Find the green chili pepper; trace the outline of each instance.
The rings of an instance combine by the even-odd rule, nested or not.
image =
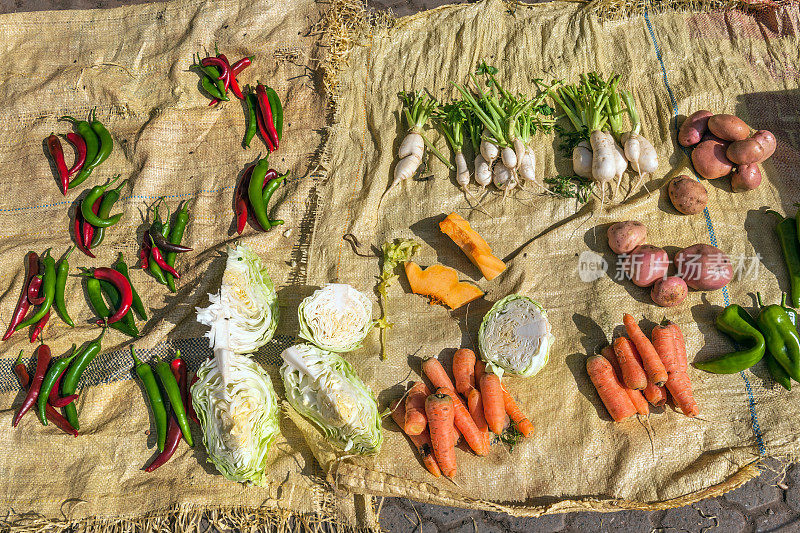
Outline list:
[[[765,349],[765,338],[758,329],[749,313],[736,303],[725,308],[716,319],[716,328],[730,337],[739,344],[746,348],[742,350],[726,354],[712,360],[694,363],[695,368],[717,374],[731,374],[739,372],[751,367],[764,357]]]
[[[92,277],[87,277],[87,291],[91,306],[97,315],[102,319],[106,319],[111,316],[111,312],[106,305],[102,295],[102,289],[100,284],[100,280]],[[110,327],[126,334],[132,337],[138,337],[138,331],[129,327],[126,323],[121,320],[108,325]]]
[[[113,309],[118,309],[122,302],[122,298],[119,292],[114,285],[107,281],[101,279],[100,283],[101,289],[108,299]],[[139,337],[139,332],[132,314],[127,312],[120,321],[124,323],[126,328],[130,331],[135,333],[135,337]]]
[[[163,451],[166,438],[167,426],[167,414],[161,393],[150,365],[139,360],[135,353],[134,347],[132,344],[130,348],[135,365],[135,370],[137,374],[142,381],[154,416],[157,434],[157,446],[159,451]]]
[[[258,105],[256,96],[251,92],[246,95],[245,100],[246,104],[247,104],[248,120],[246,132],[243,143],[244,147],[248,148],[257,131],[257,121],[256,110]]]
[[[757,293],[758,303],[762,307],[757,322],[759,327],[764,336],[768,351],[795,381],[800,381],[800,337],[784,308],[779,305],[763,306],[759,292]]]
[[[108,218],[113,207],[120,197],[122,187],[129,181],[126,179],[121,182],[119,186],[106,192],[103,197],[99,206],[97,216],[104,219]],[[101,227],[95,227],[95,228],[90,248],[95,248],[101,244],[104,238],[105,228]]]
[[[264,178],[269,168],[268,158],[266,157],[258,161],[253,170],[248,187],[248,198],[255,217],[257,221],[264,231],[269,230],[272,226],[266,212],[266,205],[264,204],[262,187]]]
[[[42,288],[44,292],[44,301],[36,313],[26,320],[17,325],[15,329],[17,331],[37,323],[47,314],[51,307],[55,298],[56,288],[56,277],[55,260],[50,254],[50,250],[48,249],[42,259],[45,271],[44,272]]]
[[[78,354],[69,367],[62,378],[61,384],[62,396],[68,396],[75,393],[77,389],[78,381],[87,367],[101,350],[101,342],[105,331],[105,327],[98,338],[92,341]],[[64,415],[70,423],[76,430],[80,430],[75,402],[72,402],[64,407]]]
[[[266,187],[263,188],[262,197],[263,203],[266,210],[268,207],[268,203],[276,190],[290,174],[290,171],[269,181]],[[284,224],[284,221],[279,219],[273,220],[269,219],[270,226],[276,226]]]
[[[147,315],[143,303],[130,278],[128,268],[124,260],[122,252],[120,252],[117,260],[114,266],[115,270],[121,273],[128,281],[131,285],[132,294],[133,298],[132,307],[141,320],[147,320]]]
[[[85,222],[89,223],[96,228],[103,228],[111,226],[117,223],[122,216],[122,212],[107,218],[101,218],[93,212],[92,207],[97,199],[103,195],[108,187],[121,177],[119,174],[103,185],[98,185],[93,187],[81,203],[81,213]]]
[[[787,301],[787,294],[782,292],[781,303],[781,307],[783,307],[789,316],[791,322],[797,329],[798,321],[798,314],[796,310],[788,306]]]
[[[273,119],[273,123],[279,140],[282,138],[283,118],[283,114],[282,105],[276,92],[271,87],[267,86],[265,88]]]
[[[75,247],[70,247],[58,265],[56,275],[56,282],[54,300],[55,307],[62,320],[71,327],[74,327],[74,322],[69,315],[65,302],[65,290],[69,269],[68,259]]]
[[[37,413],[44,426],[48,425],[46,414],[46,408],[51,390],[58,379],[67,367],[78,354],[75,350],[75,345],[72,346],[72,355],[61,358],[52,363],[43,380],[37,402]]]
[[[789,375],[786,371],[771,354],[767,353],[765,356],[766,366],[772,378],[787,390],[791,390],[791,379]]]
[[[169,363],[163,360],[159,360],[155,366],[155,370],[161,381],[163,388],[166,393],[174,415],[183,435],[184,438],[189,446],[193,446],[193,442],[189,425],[188,419],[178,383],[170,367]]]
[[[190,201],[186,201],[177,212],[176,219],[169,234],[168,241],[173,244],[180,244],[182,240],[189,218],[188,209]],[[168,272],[164,272],[167,286],[172,293],[176,292],[175,279],[173,275]],[[165,262],[170,266],[174,267],[177,256],[177,252],[167,252],[164,256]]]
[[[800,243],[798,240],[797,220],[793,218],[785,218],[777,212],[771,210],[766,213],[775,214],[781,219],[775,229],[779,239],[785,262],[787,267],[790,284],[791,302],[793,307],[800,307]]]
[[[109,132],[102,123],[96,119],[96,109],[95,109],[92,116],[91,127],[100,142],[99,150],[94,158],[90,160],[88,158],[86,164],[89,164],[89,168],[92,169],[104,162],[111,154],[113,147],[113,140]]]
[[[100,140],[88,121],[80,121],[70,116],[63,116],[58,120],[68,120],[73,123],[78,133],[84,140],[86,144],[86,162],[81,170],[70,182],[68,188],[71,189],[81,184],[88,178],[92,171],[93,167],[87,163],[94,160],[97,156],[99,150]]]

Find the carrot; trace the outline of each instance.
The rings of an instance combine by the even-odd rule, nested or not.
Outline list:
[[[420,434],[412,435],[406,433],[417,450],[421,457],[424,465],[429,472],[436,477],[441,477],[441,472],[433,454],[429,432],[425,429]],[[403,430],[405,422],[405,402],[395,400],[391,406],[391,413],[392,417],[399,427]]]
[[[441,470],[445,476],[454,477],[457,471],[452,429],[454,420],[454,403],[450,395],[438,393],[430,395],[426,400],[425,408],[429,426],[430,437],[435,458]]]
[[[621,372],[622,380],[628,388],[639,390],[643,390],[647,385],[647,376],[638,359],[636,358],[633,345],[629,339],[625,337],[620,337],[614,340],[613,347]]]
[[[455,390],[466,396],[470,389],[475,389],[475,369],[476,357],[474,352],[470,349],[462,348],[454,353],[452,366],[455,384]]]
[[[422,433],[427,424],[427,420],[425,416],[425,399],[430,395],[430,391],[425,383],[421,381],[414,384],[408,392],[405,402],[405,408],[404,431],[409,435],[418,435]]]
[[[623,387],[640,415],[645,416],[649,416],[649,405],[641,391],[629,388],[623,384]],[[607,359],[612,366],[619,381],[622,381],[622,374],[614,350],[609,344],[601,350],[601,355]]]
[[[624,325],[629,337],[636,347],[640,355],[644,369],[647,375],[649,381],[658,386],[663,386],[667,379],[667,373],[663,364],[656,350],[648,337],[642,331],[631,314],[625,313],[623,317]]]
[[[488,439],[488,427],[484,415],[480,392],[476,389],[472,389],[468,392],[467,401],[468,409],[479,431],[485,433]]]
[[[677,324],[670,322],[669,327],[672,328],[675,341],[676,355],[676,360],[679,370],[686,372],[688,369],[688,363],[685,340],[681,330]]]
[[[524,414],[510,394],[501,386],[504,402],[505,410],[508,415],[515,423],[519,431],[527,438],[534,430],[534,426]]]
[[[667,400],[667,392],[664,386],[658,386],[652,383],[648,383],[648,385],[642,392],[648,402],[657,407],[664,405]]]
[[[603,403],[614,421],[619,422],[636,414],[637,410],[615,374],[610,362],[601,356],[597,355],[588,358],[586,362],[587,372]]]
[[[674,329],[670,326],[655,326],[651,334],[653,344],[668,374],[679,370],[676,354],[676,344],[674,336]]]
[[[485,371],[485,364],[481,359],[477,359],[475,363],[474,380],[475,380],[476,388],[478,387],[480,382],[480,378],[484,375]]]
[[[485,418],[492,432],[498,435],[502,433],[505,427],[505,419],[506,413],[500,378],[494,374],[490,373],[484,373],[479,383]]]
[[[686,372],[676,372],[670,374],[666,386],[672,396],[676,406],[680,408],[685,415],[691,417],[696,417],[699,413],[699,407],[694,399],[690,380]]]
[[[436,388],[440,388],[446,390],[453,400],[454,404],[454,416],[456,429],[460,432],[471,449],[478,455],[484,455],[488,454],[488,443],[477,427],[465,405],[454,389],[452,383],[443,367],[436,358],[431,358],[423,362],[422,369]]]

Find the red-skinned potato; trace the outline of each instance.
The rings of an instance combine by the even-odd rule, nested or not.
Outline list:
[[[686,118],[681,125],[678,135],[678,140],[681,145],[685,147],[692,146],[699,143],[708,129],[708,120],[714,114],[709,111],[705,110],[701,110],[693,113]]]
[[[726,114],[718,114],[709,118],[708,125],[709,130],[715,135],[723,140],[732,141],[737,141],[747,139],[750,135],[750,128],[744,121],[734,115]]]
[[[774,135],[770,132],[766,130],[759,130],[753,137],[740,141],[733,142],[727,149],[726,154],[729,160],[738,165],[746,165],[763,162],[774,153],[776,146],[776,141]]]
[[[702,212],[706,205],[708,200],[708,193],[704,186],[696,180],[686,175],[681,175],[672,179],[668,186],[668,194],[671,202],[678,211],[684,214],[696,214]]]
[[[654,303],[662,307],[670,307],[678,305],[684,301],[688,294],[688,288],[686,282],[681,278],[677,276],[670,276],[663,279],[658,279],[653,286],[651,290],[651,297]]]
[[[609,227],[607,231],[609,246],[616,254],[621,254],[628,253],[638,246],[645,243],[647,234],[647,229],[641,222],[635,221],[618,222]]]
[[[634,284],[640,287],[649,287],[659,279],[666,277],[670,262],[669,258],[666,252],[662,249],[652,245],[645,244],[638,246],[629,254],[624,258],[622,263],[628,278],[632,280]]]
[[[689,287],[698,290],[717,290],[727,285],[733,277],[733,268],[729,257],[716,247],[706,244],[696,244],[677,252],[674,259],[677,269],[677,275],[683,279]]]
[[[759,186],[762,180],[762,175],[759,167],[757,163],[746,165],[739,165],[734,171],[731,177],[731,187],[733,192],[743,192],[755,189]]]
[[[730,174],[733,169],[733,165],[726,155],[727,142],[720,142],[713,140],[706,140],[698,144],[694,149],[691,156],[692,162],[696,171],[703,177],[710,180],[720,178]]]

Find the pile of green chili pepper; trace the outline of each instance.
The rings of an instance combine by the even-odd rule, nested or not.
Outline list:
[[[779,240],[788,272],[790,284],[790,294],[792,306],[796,308],[800,306],[800,211],[799,209],[796,217],[785,217],[774,211],[771,210],[766,212],[776,215],[780,220],[775,229]]]
[[[141,268],[148,270],[158,282],[167,286],[171,292],[176,292],[175,280],[181,277],[174,267],[177,258],[177,254],[192,251],[192,248],[180,245],[189,219],[189,201],[182,202],[172,222],[169,212],[163,221],[159,211],[164,198],[160,198],[154,207],[154,219],[149,229],[145,232],[140,253]]]
[[[66,195],[67,190],[76,187],[82,183],[90,176],[92,171],[109,157],[113,149],[113,139],[108,130],[96,117],[96,108],[90,114],[87,120],[79,120],[70,116],[63,116],[58,120],[67,120],[72,122],[77,132],[68,134],[67,139],[75,146],[76,160],[72,167],[67,170],[64,160],[63,152],[58,138],[52,135],[48,138],[48,147],[58,170],[61,185],[62,193]]]
[[[76,209],[74,224],[75,241],[79,249],[88,256],[95,257],[91,250],[103,242],[106,229],[120,221],[122,213],[110,215],[112,208],[119,199],[122,189],[128,180],[124,180],[114,189],[106,190],[121,177],[117,175],[105,184],[92,187]]]
[[[35,326],[31,332],[30,341],[35,343],[49,319],[53,306],[63,321],[71,327],[74,327],[74,323],[67,310],[65,300],[65,289],[69,268],[68,260],[73,248],[71,247],[57,264],[54,258],[50,254],[50,248],[46,251],[41,259],[43,269],[40,269],[40,257],[33,251],[26,253],[26,273],[21,294],[5,334],[2,340],[7,340],[16,331],[29,326]],[[40,307],[27,318],[25,318],[31,306]]]
[[[249,166],[244,172],[235,192],[235,210],[237,233],[242,234],[250,213],[255,221],[253,225],[257,230],[268,231],[273,227],[284,224],[283,220],[269,218],[268,211],[268,203],[275,192],[290,174],[288,172],[279,176],[276,170],[269,168],[268,158],[266,157]]]
[[[201,59],[198,53],[193,59],[193,68],[197,68],[201,74],[201,85],[204,91],[212,97],[209,107],[223,101],[229,101],[228,88],[232,91],[237,98],[244,100],[244,96],[235,77],[251,64],[253,58],[245,57],[231,65],[226,56],[215,49],[216,55]]]
[[[154,417],[157,447],[160,453],[156,458],[144,471],[151,472],[168,461],[176,450],[182,436],[189,446],[194,446],[189,423],[189,412],[186,367],[178,351],[171,365],[163,360],[158,360],[154,366],[143,362],[137,356],[132,345],[131,352],[135,365],[135,371],[142,382]],[[171,414],[167,415],[167,402],[171,408]],[[168,402],[163,401],[165,395]]]
[[[716,320],[717,328],[730,337],[743,348],[738,351],[726,354],[711,360],[694,364],[699,369],[718,374],[728,374],[737,373],[751,367],[765,357],[767,367],[773,379],[787,389],[791,390],[791,378],[800,383],[800,337],[796,328],[797,314],[794,309],[785,306],[786,302],[785,293],[780,304],[764,306],[759,292],[757,297],[760,308],[759,316],[755,320],[746,310],[736,304],[726,307]]]

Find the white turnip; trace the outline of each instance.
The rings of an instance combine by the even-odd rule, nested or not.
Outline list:
[[[590,179],[592,178],[592,152],[591,147],[588,141],[581,141],[573,150],[572,156],[573,162],[573,170],[575,174],[583,178]]]

